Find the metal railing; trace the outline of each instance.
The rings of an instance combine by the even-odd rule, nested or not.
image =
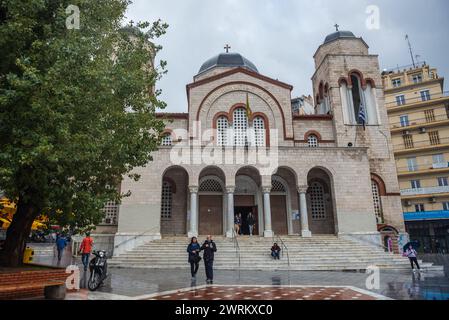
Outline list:
[[[427,117],[411,120],[413,121],[402,121],[391,123],[390,124],[390,128],[393,129],[401,129],[405,130],[409,127],[411,126],[422,125],[431,124],[435,122],[446,121],[444,120],[449,120],[449,114],[441,114],[437,115],[431,116]]]
[[[394,151],[400,151],[417,148],[428,147],[435,147],[447,144],[449,144],[449,138],[439,138],[433,139],[431,142],[430,137],[429,139],[417,141],[411,140],[406,143],[395,144],[393,145]]]
[[[144,235],[153,231],[159,230],[160,227],[158,226],[156,226],[132,237],[125,240],[116,245],[114,245],[114,250],[118,248],[126,243],[127,243],[132,240],[134,240],[141,236],[145,236]]]
[[[415,103],[426,102],[444,98],[449,97],[449,91],[444,91],[444,92],[436,94],[432,94],[432,93],[427,96],[424,97],[420,95],[416,97],[412,98],[409,98],[405,97],[404,100],[400,100],[400,102],[396,101],[388,102],[385,103],[386,107],[392,108],[395,107],[401,107],[409,105],[413,103]]]
[[[443,162],[445,163],[436,163],[418,164],[411,166],[397,167],[397,172],[400,174],[405,174],[410,173],[408,174],[420,173],[420,171],[430,170],[447,169],[449,168],[449,163],[447,162]]]
[[[232,238],[234,246],[234,248],[236,252],[236,256],[238,260],[238,266],[240,272],[241,264],[240,247],[238,242],[237,235],[233,227],[232,232]]]
[[[417,62],[414,64],[408,64],[408,65],[392,67],[384,69],[383,73],[387,74],[390,73],[394,73],[406,71],[410,71],[410,69],[414,69],[423,68],[427,66],[426,62],[425,61],[423,62]]]

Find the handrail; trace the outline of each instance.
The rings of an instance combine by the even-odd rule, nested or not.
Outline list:
[[[238,259],[238,263],[239,269],[240,271],[241,265],[240,247],[239,245],[236,232],[235,231],[233,227],[232,232],[232,238],[234,245],[234,247],[236,251],[236,255]]]
[[[387,252],[392,253],[394,252],[390,252],[388,247],[379,242],[380,243],[376,242],[373,241],[355,237],[355,236],[349,234],[345,234],[341,236],[348,238],[351,238],[350,241],[354,241],[360,243],[362,242],[372,246],[379,247],[383,249]]]
[[[284,248],[286,253],[287,255],[288,269],[290,269],[290,264],[289,253],[287,245],[285,243],[279,235],[274,235],[273,238],[280,240],[278,241],[274,241],[273,239],[273,242],[280,242],[282,247]],[[283,256],[283,251],[284,251],[283,249],[281,253]]]
[[[115,249],[132,240],[136,239],[138,237],[142,236],[151,231],[158,230],[159,228],[159,226],[155,227],[154,227],[145,231],[130,238],[125,240],[114,246],[114,250]]]

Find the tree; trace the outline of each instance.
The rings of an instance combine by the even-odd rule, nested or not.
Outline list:
[[[0,0],[0,190],[17,203],[17,211],[7,232],[7,238],[0,256],[0,265],[15,266],[21,264],[24,248],[34,219],[42,213],[54,220],[80,228],[97,224],[102,218],[101,210],[105,202],[122,198],[115,187],[125,175],[139,179],[131,173],[133,168],[143,166],[151,160],[151,153],[157,149],[164,126],[163,121],[155,117],[156,110],[166,105],[158,99],[160,91],[154,90],[156,82],[165,71],[165,62],[153,69],[152,63],[155,55],[161,48],[151,43],[163,34],[168,26],[162,22],[130,24],[123,28],[124,14],[131,1],[124,0]],[[73,12],[65,10],[70,4],[79,7],[79,29],[68,28],[66,24]]]

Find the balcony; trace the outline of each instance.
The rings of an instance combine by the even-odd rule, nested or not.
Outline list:
[[[431,139],[430,138],[417,141],[410,139],[405,142],[393,144],[394,153],[412,153],[418,151],[427,151],[427,149],[433,150],[437,148],[449,147],[449,137],[444,138],[434,137]],[[412,135],[408,137],[413,137]]]
[[[446,91],[441,93],[435,94],[431,94],[428,96],[422,96],[420,95],[416,97],[412,98],[405,98],[405,101],[401,102],[395,101],[385,103],[388,112],[395,111],[404,110],[402,109],[417,106],[419,106],[424,103],[424,104],[429,102],[429,101],[433,102],[444,101],[444,100],[449,98],[449,91]]]
[[[449,163],[444,162],[444,163],[423,164],[404,167],[397,167],[397,169],[398,175],[402,176],[407,175],[415,175],[433,173],[444,173],[449,171]]]
[[[434,187],[414,188],[406,189],[402,189],[400,190],[401,196],[411,196],[428,195],[432,195],[445,193],[449,193],[449,186],[438,186]]]
[[[439,114],[412,120],[413,121],[407,121],[391,122],[390,125],[390,129],[394,132],[399,132],[403,130],[410,130],[419,127],[433,126],[439,124],[439,123],[444,124],[449,121],[449,114]]]

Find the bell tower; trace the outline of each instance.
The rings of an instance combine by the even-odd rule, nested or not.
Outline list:
[[[373,186],[373,192],[379,193],[378,206],[376,214],[378,226],[386,224],[392,226],[401,232],[405,232],[399,187],[387,113],[385,105],[378,55],[370,54],[368,45],[362,38],[358,38],[351,31],[340,31],[337,26],[337,31],[327,36],[314,55],[315,65],[315,72],[312,78],[315,103],[315,114],[332,114],[333,120],[336,146],[342,148],[353,148],[365,149],[368,156]]]

